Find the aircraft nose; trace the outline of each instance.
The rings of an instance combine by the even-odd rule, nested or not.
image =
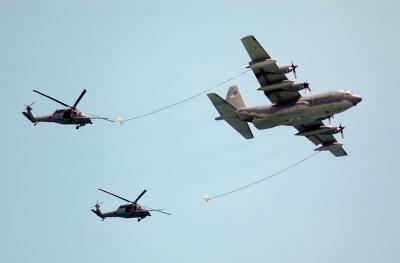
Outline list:
[[[358,95],[353,95],[352,98],[352,102],[355,107],[359,102],[363,101],[362,100],[362,97]]]

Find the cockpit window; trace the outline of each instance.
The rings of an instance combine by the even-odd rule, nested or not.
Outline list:
[[[345,90],[341,89],[343,90],[339,90],[339,92],[342,92],[346,94],[347,95],[353,95],[353,91],[351,90]]]

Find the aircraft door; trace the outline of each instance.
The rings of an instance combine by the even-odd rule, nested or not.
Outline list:
[[[67,119],[71,118],[71,111],[69,110],[67,111],[65,111],[63,115],[63,118],[69,118]]]

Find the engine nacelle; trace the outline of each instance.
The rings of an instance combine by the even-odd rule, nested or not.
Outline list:
[[[261,87],[257,90],[260,90],[270,92],[281,90],[294,91],[299,91],[305,89],[310,90],[309,85],[310,84],[306,82],[302,83],[296,83],[295,85],[293,81],[291,81],[287,80],[280,83],[270,85]]]
[[[289,66],[281,66],[283,67],[279,67],[277,71],[273,73],[275,73],[286,74],[291,72],[293,71],[293,67]]]
[[[304,90],[304,89],[308,90],[310,89],[309,87],[309,83],[305,82],[303,83],[297,83],[292,85],[292,89],[293,88],[297,91]]]
[[[251,62],[247,68],[256,69],[261,69],[261,68],[267,71],[269,71],[274,72],[276,69],[276,60],[270,59],[266,59],[255,63]]]
[[[312,130],[308,130],[301,132],[296,133],[295,135],[302,136],[308,136],[322,134],[336,134],[337,132],[335,127],[332,127],[322,126]]]
[[[308,130],[301,132],[296,133],[295,135],[302,136],[309,136],[321,134],[329,134],[333,135],[339,133],[339,132],[343,133],[344,126],[339,125],[341,126],[338,127],[322,126],[312,130]]]

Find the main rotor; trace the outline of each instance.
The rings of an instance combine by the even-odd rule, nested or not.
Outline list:
[[[147,192],[147,190],[143,190],[135,200],[133,201],[127,199],[112,193],[107,191],[103,189],[97,189],[99,190],[113,196],[125,201],[132,204],[135,208],[137,204],[137,203],[142,196]],[[161,209],[154,209],[146,207],[145,210],[151,212],[149,211],[154,211],[169,215],[172,215],[169,213],[165,212]]]
[[[86,93],[86,89],[84,89],[78,98],[75,102],[73,106],[71,106],[61,101],[54,98],[39,91],[35,90],[32,91],[36,93],[37,93],[56,102],[60,104],[73,110],[74,110],[78,109],[76,108],[78,104],[82,98],[85,94]]]

